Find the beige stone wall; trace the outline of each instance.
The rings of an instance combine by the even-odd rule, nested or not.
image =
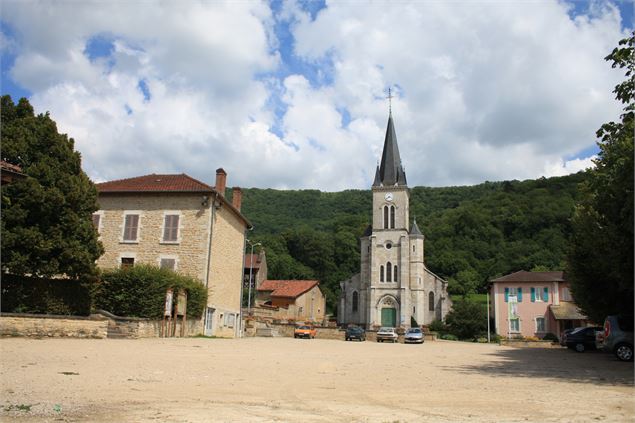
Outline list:
[[[294,313],[293,314],[297,320],[307,319],[316,322],[321,322],[324,320],[325,308],[325,298],[318,286],[317,286],[298,297],[295,301]],[[302,311],[300,311],[300,307],[302,307]]]
[[[214,308],[213,335],[221,337],[232,337],[236,336],[240,318],[240,301],[243,272],[245,233],[246,228],[244,223],[231,211],[225,207],[221,208],[216,214],[213,225],[213,232],[212,249],[208,290],[208,307]],[[235,315],[232,326],[227,325],[227,314]]]
[[[136,263],[159,265],[162,257],[176,259],[176,271],[196,278],[204,282],[209,238],[210,206],[202,207],[200,194],[159,194],[125,195],[101,194],[99,198],[100,210],[100,238],[105,248],[105,253],[96,263],[103,269],[120,267],[121,257],[134,257]],[[174,212],[179,215],[179,241],[175,243],[166,243],[162,241],[165,212]],[[138,211],[140,216],[137,242],[123,242],[124,213],[128,211]]]
[[[108,321],[104,319],[76,318],[66,317],[34,316],[30,315],[26,316],[2,315],[0,318],[0,336],[46,337],[100,338],[106,338],[108,329]]]

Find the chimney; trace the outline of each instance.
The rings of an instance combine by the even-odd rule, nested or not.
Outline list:
[[[239,211],[241,210],[242,198],[242,192],[241,188],[237,187],[233,187],[232,190],[232,205]]]
[[[216,171],[216,176],[215,189],[220,195],[224,197],[225,193],[227,174],[222,168],[218,168]]]

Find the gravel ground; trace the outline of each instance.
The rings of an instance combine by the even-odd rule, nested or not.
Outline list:
[[[564,349],[521,349],[494,345],[439,341],[416,345],[365,343],[330,340],[303,340],[287,338],[209,339],[201,338],[120,340],[44,339],[0,338],[2,396],[0,415],[2,422],[234,422],[445,422],[458,421],[485,422],[632,422],[635,417],[633,364],[619,362],[611,355],[598,352],[577,353]]]

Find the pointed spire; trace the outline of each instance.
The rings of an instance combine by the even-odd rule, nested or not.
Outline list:
[[[424,236],[423,235],[419,229],[417,224],[416,222],[416,218],[415,216],[413,223],[409,232],[410,235],[420,236]]]
[[[384,145],[379,172],[380,181],[385,186],[406,185],[406,180],[405,173],[402,167],[392,115],[391,113],[389,116]]]
[[[372,185],[373,186],[381,186],[380,170],[379,165],[377,165],[376,170],[374,181]]]

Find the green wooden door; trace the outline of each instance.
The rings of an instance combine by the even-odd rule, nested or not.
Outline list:
[[[383,308],[381,311],[381,326],[394,327],[396,327],[396,309],[394,308]]]

